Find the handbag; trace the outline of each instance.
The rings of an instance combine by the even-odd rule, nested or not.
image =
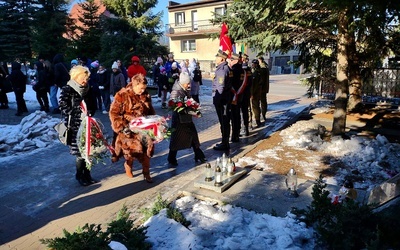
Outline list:
[[[67,127],[65,124],[62,118],[58,125],[57,123],[54,127],[55,130],[57,131],[59,140],[62,144],[67,145],[71,144],[70,143],[70,125],[71,115],[68,116],[68,120]]]

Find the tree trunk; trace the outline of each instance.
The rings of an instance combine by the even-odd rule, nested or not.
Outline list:
[[[337,78],[335,88],[336,91],[335,102],[334,101],[335,106],[333,122],[332,129],[332,135],[335,136],[340,135],[344,135],[345,131],[346,123],[346,115],[348,96],[348,56],[347,52],[348,46],[348,24],[347,11],[343,10],[339,15],[338,26],[338,43],[337,50],[338,48],[337,57],[337,72],[336,76]]]
[[[348,31],[350,40],[348,42],[348,55],[349,61],[348,59],[349,67],[349,97],[347,110],[351,111],[355,111],[358,107],[359,108],[362,103],[362,80],[360,68],[359,60],[356,49],[356,45],[354,31]]]

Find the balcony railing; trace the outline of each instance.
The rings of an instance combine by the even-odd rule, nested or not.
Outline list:
[[[188,22],[180,24],[167,24],[166,27],[166,34],[169,35],[178,35],[182,34],[195,33],[200,34],[218,32],[220,28],[219,25],[214,25],[209,21],[211,20],[198,20],[200,21],[192,22]]]

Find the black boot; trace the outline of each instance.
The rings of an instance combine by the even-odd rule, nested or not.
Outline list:
[[[88,184],[89,185],[99,182],[96,180],[92,179],[91,175],[90,170],[85,167],[83,172],[83,176],[85,177],[83,177]]]
[[[208,160],[205,157],[205,156],[203,152],[200,148],[194,148],[195,160],[195,162],[201,161],[199,162],[204,163]]]
[[[85,168],[86,170],[86,164],[85,160],[81,158],[77,158],[76,161],[76,174],[75,176],[78,181],[80,185],[84,186],[88,186],[89,184],[85,178],[84,173]]]
[[[176,161],[177,151],[171,150],[169,151],[168,160],[169,164],[171,164],[173,166],[177,166],[178,164],[177,159]]]

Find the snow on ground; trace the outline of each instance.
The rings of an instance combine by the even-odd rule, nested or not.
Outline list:
[[[171,219],[167,218],[165,209],[157,215],[150,218],[144,225],[148,227],[147,232],[148,239],[153,245],[153,249],[262,249],[314,249],[315,245],[314,238],[314,231],[306,227],[305,223],[297,221],[293,214],[288,214],[284,218],[272,216],[267,214],[260,214],[237,207],[229,205],[220,206],[214,203],[207,201],[200,201],[190,196],[186,196],[175,201],[173,205],[183,212],[184,217],[192,223],[188,229]]]
[[[297,221],[291,213],[282,218],[264,214],[259,214],[237,207],[233,207],[229,205],[221,206],[208,202],[196,200],[191,197],[184,197],[175,202],[176,207],[182,210],[186,219],[192,222],[188,229],[166,217],[165,211],[149,219],[146,223],[148,240],[154,244],[154,249],[243,249],[247,248],[256,249],[313,249],[314,245],[312,229],[307,229],[305,225]],[[329,181],[340,184],[346,176],[356,171],[363,177],[363,181],[354,183],[356,187],[369,188],[374,184],[389,178],[400,171],[400,144],[389,143],[385,137],[379,136],[375,139],[368,139],[360,137],[353,137],[349,140],[335,138],[328,142],[323,140],[317,135],[318,127],[309,121],[301,121],[280,132],[283,139],[283,145],[300,149],[312,149],[332,155],[332,159],[343,163],[346,167]],[[2,161],[11,157],[18,157],[18,152],[28,153],[58,142],[53,127],[59,120],[50,116],[43,112],[37,111],[24,118],[20,125],[6,125],[0,124],[0,167]],[[266,159],[278,157],[276,152],[283,150],[280,145],[276,148],[258,152],[255,158],[244,157],[241,159],[265,169],[269,169]],[[34,93],[29,86],[25,97],[29,109],[39,109]],[[16,109],[15,99],[12,93],[8,94],[10,107]],[[207,96],[200,96],[202,103],[211,104],[211,98]],[[211,90],[203,85],[203,91],[207,93]],[[154,102],[159,104],[159,99],[155,95]],[[278,108],[270,104],[271,110]]]

